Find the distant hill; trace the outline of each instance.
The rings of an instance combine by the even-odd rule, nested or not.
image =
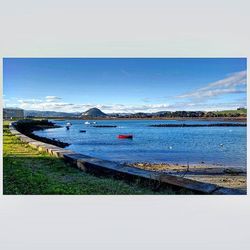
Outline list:
[[[247,114],[247,109],[245,108],[239,108],[234,110],[214,111],[162,111],[150,113],[138,112],[140,113],[118,113],[108,114],[108,115],[113,117],[130,118],[186,118],[213,118],[217,117],[242,118],[246,118]]]
[[[108,116],[99,109],[97,108],[92,108],[90,109],[85,112],[83,112],[81,116],[88,117],[104,117]]]
[[[247,109],[245,108],[239,108],[236,110],[230,110],[218,111],[214,111],[214,113],[218,115],[227,117],[228,116],[246,116],[247,114]]]
[[[27,116],[36,117],[72,117],[79,116],[80,114],[80,112],[76,112],[72,113],[64,112],[48,111],[44,111],[30,110],[26,110],[25,109],[24,114],[27,118]]]
[[[151,113],[145,113],[141,112],[137,113],[114,113],[106,114],[97,108],[92,108],[82,113],[80,112],[70,112],[72,113],[65,112],[47,111],[27,110],[23,111],[25,116],[36,117],[56,117],[60,118],[60,117],[91,118],[96,118],[98,117],[103,118],[107,117],[124,118],[155,118],[159,117],[164,118],[187,117],[191,118],[192,117],[205,117],[203,118],[210,117],[247,117],[247,108],[239,108],[234,110],[214,111],[162,111]]]

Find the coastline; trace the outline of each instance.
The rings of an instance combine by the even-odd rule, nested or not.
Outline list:
[[[245,127],[248,125],[245,123],[220,123],[204,124],[186,124],[182,123],[184,124],[157,124],[149,125],[147,126],[154,127],[185,127]]]
[[[62,118],[56,117],[46,117],[46,119],[51,120],[59,120],[57,121],[66,120],[120,120],[166,120],[170,120],[187,121],[191,120],[200,121],[222,121],[241,122],[247,122],[247,117],[203,117],[199,118],[195,117],[173,117],[169,118],[163,117],[141,118],[121,118],[115,117],[117,118],[107,117],[109,118],[103,117],[78,117],[60,117]]]
[[[17,130],[22,130],[18,132],[26,132],[25,135],[30,136],[30,135],[34,137],[34,135],[38,141],[40,138],[48,140],[45,142],[53,145],[57,146],[59,145],[55,144],[59,142],[59,143],[68,144],[65,146],[58,146],[60,147],[66,147],[70,145],[71,144],[67,143],[57,140],[53,139],[53,140],[46,137],[39,136],[32,133],[34,131],[58,128],[63,127],[47,120],[36,120],[38,121],[31,120],[27,120],[26,119],[27,123],[21,123],[26,125],[29,124],[25,131],[24,131],[17,126],[16,127]],[[161,163],[157,162],[158,163],[148,162],[136,162],[132,163],[127,163],[128,165],[135,164],[135,168],[138,163],[139,165],[143,164],[144,167],[151,166],[149,167],[153,170],[164,170],[165,167],[167,171],[169,166],[173,166],[177,167],[181,166],[186,167],[186,162],[165,162]],[[209,164],[202,162],[195,162],[193,163],[189,163],[189,166],[192,167],[201,166],[204,170],[205,166],[207,168],[212,168],[216,167],[228,169],[228,168],[233,169],[238,168],[242,170],[243,166],[237,167],[239,166],[229,166],[218,164]],[[101,126],[95,125],[92,127],[117,127],[115,126],[111,126],[107,125]],[[150,126],[156,127],[159,125],[151,125]],[[183,126],[178,126],[181,127]]]
[[[234,167],[228,167],[224,166],[220,167],[216,167],[211,165],[201,164],[194,164],[188,165],[178,164],[158,163],[136,162],[138,163],[126,164],[134,167],[141,169],[153,171],[161,173],[166,173],[170,175],[184,177],[190,179],[207,183],[214,184],[227,188],[235,188],[240,189],[246,191],[247,187],[247,171],[240,168]]]
[[[175,190],[170,187],[157,191],[152,190],[152,186],[141,185],[140,183],[132,182],[129,183],[123,180],[116,179],[112,177],[103,176],[99,177],[83,171],[71,165],[62,159],[48,152],[45,152],[35,147],[35,144],[29,144],[28,142],[33,140],[19,134],[11,132],[8,122],[6,121],[3,126],[3,194],[6,195],[157,195],[162,194],[166,195],[189,194],[194,194],[193,192],[184,190]],[[53,148],[57,148],[59,147],[51,146]],[[45,145],[44,143],[40,143],[41,145]]]
[[[151,180],[156,180],[160,183],[165,183],[169,185],[178,186],[185,189],[192,190],[204,193],[225,194],[246,194],[246,172],[229,168],[222,170],[218,168],[209,169],[206,165],[201,167],[195,166],[185,166],[177,164],[159,164],[139,163],[131,165],[127,164],[122,165],[116,162],[107,161],[80,154],[72,151],[61,149],[59,147],[51,146],[50,145],[38,140],[29,142],[31,146],[38,149],[38,151],[42,150],[58,157],[63,158],[67,161],[71,161],[73,165],[76,164],[78,168],[82,169],[83,171],[87,170],[91,172],[96,170],[98,175],[103,172],[111,173],[112,176],[127,175],[133,178],[145,178]],[[52,128],[56,125],[44,120],[42,121],[33,121],[40,130],[41,128],[39,122],[43,123],[42,129]],[[31,121],[21,122],[21,124],[27,125]],[[34,132],[34,124],[26,127],[31,128]],[[27,141],[28,137],[27,137],[22,140]],[[96,165],[93,161],[98,163]],[[14,128],[16,128],[16,122]]]
[[[49,138],[36,135],[32,132],[42,130],[48,129],[59,128],[62,126],[56,125],[54,123],[47,120],[22,120],[17,122],[16,122],[13,124],[17,131],[31,138],[42,142],[51,144],[59,147],[64,148],[70,145],[69,143],[66,143],[59,140],[53,139],[49,139]]]

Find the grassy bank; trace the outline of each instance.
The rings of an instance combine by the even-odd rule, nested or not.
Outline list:
[[[155,192],[149,187],[141,183],[127,183],[122,180],[117,180],[110,177],[98,177],[81,171],[70,166],[61,159],[51,156],[46,153],[41,153],[22,142],[16,137],[11,134],[8,128],[8,122],[4,122],[3,139],[3,193],[6,194],[185,194],[190,192],[183,190],[176,191],[169,187],[157,192]]]

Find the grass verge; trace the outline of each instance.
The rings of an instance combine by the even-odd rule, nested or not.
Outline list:
[[[73,167],[66,163],[61,159],[52,156],[46,153],[42,153],[28,146],[28,144],[22,142],[16,137],[10,133],[8,126],[8,122],[4,122],[3,135],[3,194],[34,194],[38,195],[43,194],[58,194],[81,195],[91,195],[138,194],[188,194],[191,192],[184,190],[175,190],[171,187],[155,192],[148,186],[136,182],[128,183],[122,180],[117,180],[111,177],[99,177],[83,172],[78,169]]]

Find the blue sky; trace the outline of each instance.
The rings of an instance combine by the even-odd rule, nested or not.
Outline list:
[[[79,59],[61,58],[54,59],[50,58],[5,58],[3,65],[3,78],[4,105],[8,107],[18,107],[26,109],[64,111],[68,112],[77,111],[82,112],[92,107],[99,107],[105,112],[153,112],[165,110],[213,110],[234,109],[240,106],[246,106],[246,59],[242,58],[206,58],[202,59],[174,58],[163,59],[143,58],[122,58],[118,59],[114,58]]]

